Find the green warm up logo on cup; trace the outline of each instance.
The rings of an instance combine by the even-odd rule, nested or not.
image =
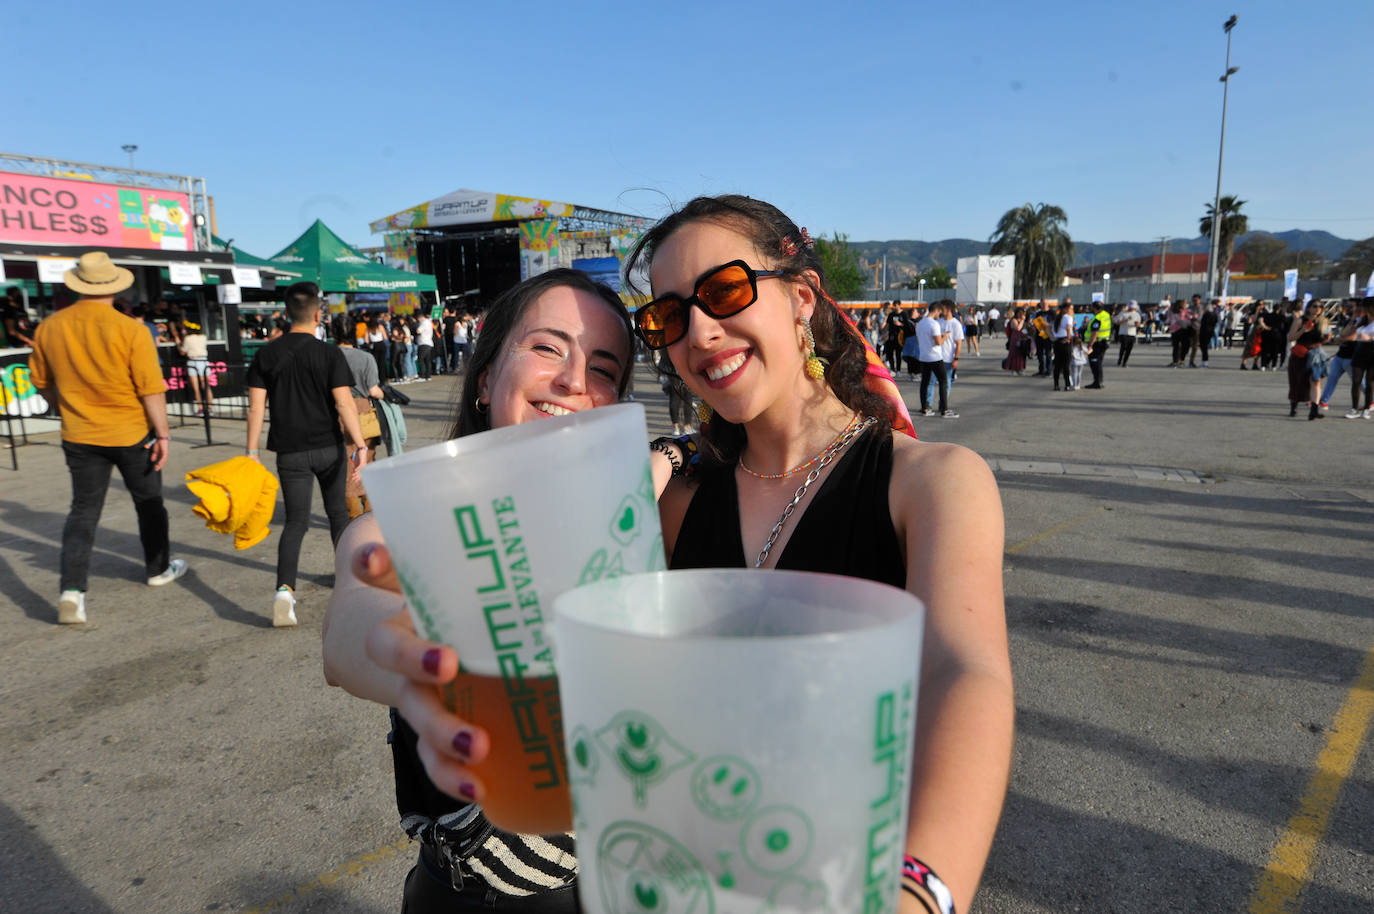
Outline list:
[[[513,495],[491,500],[486,531],[477,505],[458,507],[454,513],[466,558],[505,690],[517,736],[536,790],[565,786],[561,713],[556,686],[551,680],[556,674],[551,650],[547,643],[539,595],[522,536]]]
[[[492,749],[483,761],[471,766],[484,785],[483,808],[491,822],[509,831],[543,834],[567,829],[572,823],[563,717],[550,625],[552,600],[577,584],[664,568],[664,553],[650,466],[644,410],[640,404],[621,404],[479,433],[374,462],[363,469],[364,482],[398,574],[417,632],[457,650],[459,675],[439,690],[446,705],[456,714],[488,731]]]

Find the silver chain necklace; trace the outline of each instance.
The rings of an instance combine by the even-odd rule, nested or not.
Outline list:
[[[786,505],[757,558],[754,567],[759,568],[763,566],[787,522],[811,485],[850,441],[876,422],[876,418],[868,417],[860,424],[850,429],[808,474],[805,480],[797,490],[790,502]]]

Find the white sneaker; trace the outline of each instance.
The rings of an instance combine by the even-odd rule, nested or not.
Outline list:
[[[1374,408],[1373,408],[1363,410],[1363,418],[1367,420],[1374,420]]]
[[[188,569],[188,563],[183,559],[176,558],[170,561],[166,570],[159,574],[148,578],[146,583],[150,586],[161,586],[169,583],[183,576]]]
[[[1364,417],[1364,410],[1351,409],[1345,413],[1344,418],[1349,419],[1359,419]]]
[[[273,627],[293,627],[297,625],[297,619],[294,612],[295,600],[293,592],[283,585],[275,594],[273,604]]]
[[[87,620],[84,605],[84,592],[77,590],[66,590],[61,593],[58,605],[58,623],[63,624],[84,624]]]

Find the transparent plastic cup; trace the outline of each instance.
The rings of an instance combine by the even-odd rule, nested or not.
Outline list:
[[[799,572],[743,570],[697,570],[638,575],[582,586],[557,598],[554,625],[584,909],[612,914],[646,912],[896,912],[905,839],[924,608],[910,593],[866,580]]]
[[[490,821],[510,831],[546,834],[569,827],[570,809],[556,668],[550,647],[549,619],[554,597],[581,583],[664,567],[663,546],[649,461],[647,426],[641,404],[620,404],[463,437],[365,466],[362,477],[402,586],[418,634],[456,649],[461,667],[456,681],[440,690],[450,710],[491,732],[492,752],[475,769],[487,787],[483,807]]]

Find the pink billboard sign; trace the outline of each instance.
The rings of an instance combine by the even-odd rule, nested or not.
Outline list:
[[[194,250],[190,200],[186,194],[146,188],[133,188],[75,180],[0,172],[0,241],[116,248],[145,248],[176,251]]]

